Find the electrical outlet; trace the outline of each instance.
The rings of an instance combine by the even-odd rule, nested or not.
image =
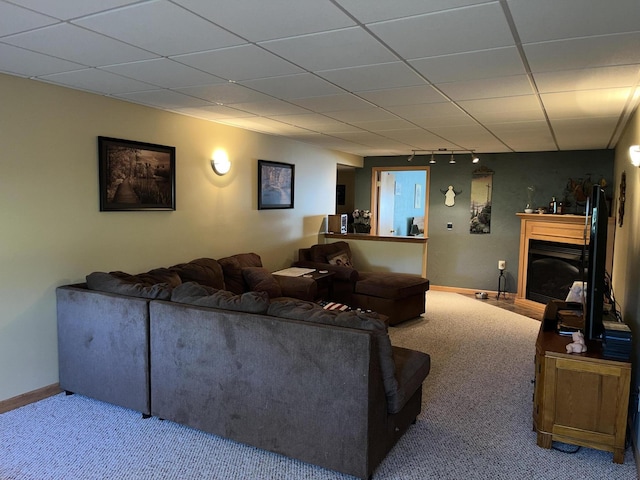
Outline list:
[[[452,230],[453,228],[453,224],[452,222],[448,222],[447,224],[447,228],[448,230]]]

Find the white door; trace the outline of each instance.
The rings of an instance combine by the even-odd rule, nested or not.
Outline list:
[[[389,171],[384,171],[380,173],[381,177],[379,181],[380,188],[378,198],[379,203],[378,208],[378,235],[383,236],[391,236],[395,235],[394,218],[395,196],[395,186],[396,182],[395,175]]]

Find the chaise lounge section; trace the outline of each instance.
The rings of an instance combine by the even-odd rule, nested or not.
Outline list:
[[[355,308],[374,311],[387,316],[389,325],[395,325],[404,321],[418,317],[426,311],[426,293],[429,289],[429,280],[417,275],[403,273],[383,272],[366,272],[358,270],[353,264],[351,251],[349,243],[342,241],[332,243],[314,245],[309,248],[303,248],[299,250],[299,259],[295,264],[296,266],[327,270],[334,273],[333,291],[335,296],[332,300],[343,303]]]

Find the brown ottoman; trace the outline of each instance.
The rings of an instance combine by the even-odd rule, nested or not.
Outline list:
[[[359,280],[355,284],[352,303],[354,307],[376,311],[389,317],[389,325],[393,325],[419,316],[425,312],[425,294],[429,287],[429,281],[418,275],[384,272],[359,272]]]

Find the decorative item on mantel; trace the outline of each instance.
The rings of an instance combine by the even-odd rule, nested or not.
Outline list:
[[[533,195],[535,191],[535,187],[533,186],[528,186],[527,189],[527,196],[528,200],[526,206],[524,210],[525,213],[529,214],[533,213],[534,209],[533,208]]]
[[[370,223],[371,219],[371,213],[369,210],[355,209],[352,215],[354,221],[352,225],[353,227],[354,233],[370,233],[371,227]]]

